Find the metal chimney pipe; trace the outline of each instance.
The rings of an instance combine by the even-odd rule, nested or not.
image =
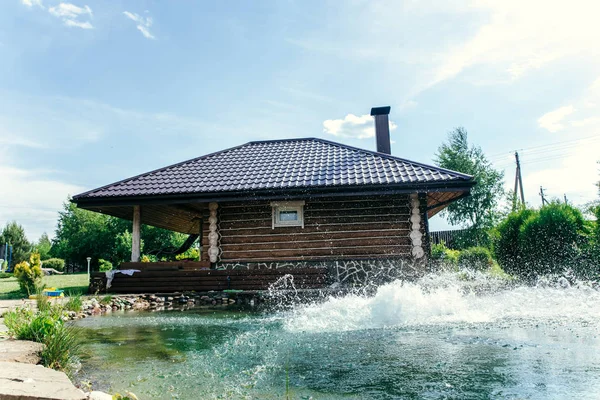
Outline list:
[[[370,115],[374,116],[375,122],[375,130],[376,136],[377,152],[388,154],[391,154],[390,134],[389,129],[389,123],[388,116],[390,112],[391,108],[390,106],[386,106],[382,107],[376,107],[371,109]]]

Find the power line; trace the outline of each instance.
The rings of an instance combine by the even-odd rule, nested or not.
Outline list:
[[[553,146],[569,143],[579,142],[590,139],[600,139],[600,134],[596,134],[591,136],[580,138],[562,141],[550,143],[542,145],[524,148],[516,149],[522,152],[526,152],[533,149],[540,149]],[[497,158],[501,156],[505,156],[512,153],[515,150],[506,151],[499,153],[491,154],[489,157],[490,159]]]

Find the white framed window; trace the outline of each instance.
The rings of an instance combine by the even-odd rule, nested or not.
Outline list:
[[[282,201],[280,202],[271,202],[272,210],[272,228],[280,227],[299,226],[304,227],[304,221],[303,208],[305,204],[305,201]]]

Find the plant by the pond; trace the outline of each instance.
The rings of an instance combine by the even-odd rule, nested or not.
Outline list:
[[[46,346],[41,354],[43,366],[71,373],[76,362],[79,345],[74,328],[66,325],[63,320],[64,310],[61,305],[41,302],[44,306],[36,312],[26,307],[17,308],[4,314],[4,319],[10,336],[22,340],[29,340],[42,343]]]
[[[63,306],[65,310],[70,311],[78,312],[82,310],[83,306],[83,300],[81,294],[70,294],[69,293],[67,302]]]

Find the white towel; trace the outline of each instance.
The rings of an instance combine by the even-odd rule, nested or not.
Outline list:
[[[106,285],[107,289],[111,287],[113,278],[116,273],[120,273],[131,276],[136,272],[141,272],[140,270],[130,269],[126,270],[113,270],[107,271],[105,272],[107,280]]]

